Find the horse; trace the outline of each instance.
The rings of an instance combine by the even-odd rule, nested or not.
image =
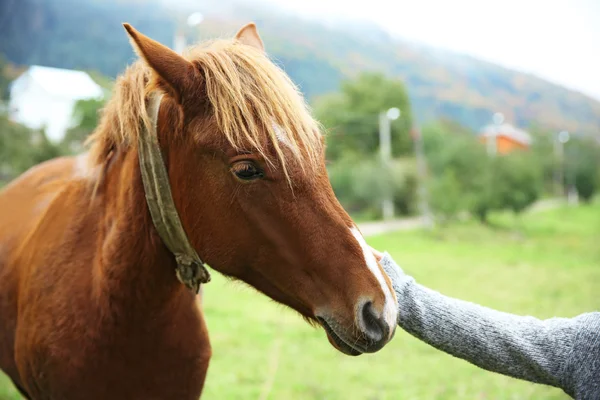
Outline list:
[[[232,279],[243,281],[274,300],[295,310],[310,324],[323,327],[332,346],[348,356],[379,351],[394,336],[397,314],[396,298],[390,282],[355,225],[336,198],[326,173],[324,136],[297,87],[279,66],[270,60],[254,23],[241,28],[234,38],[203,42],[180,54],[124,24],[130,40],[139,57],[119,78],[83,154],[50,160],[27,171],[0,191],[0,368],[28,399],[196,399],[201,396],[212,351],[201,305],[201,296],[177,273],[180,262],[157,230],[143,176],[139,139],[154,125],[162,165],[168,180],[168,192],[186,239],[210,268]],[[158,98],[153,112],[149,103]]]

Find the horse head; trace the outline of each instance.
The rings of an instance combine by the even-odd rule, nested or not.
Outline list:
[[[149,68],[149,81],[145,89],[164,93],[156,121],[158,139],[164,155],[174,202],[190,241],[204,261],[217,271],[248,283],[271,298],[296,310],[309,321],[321,323],[331,343],[344,354],[356,355],[379,350],[393,337],[397,316],[396,299],[389,280],[372,254],[356,226],[335,197],[326,172],[324,139],[298,90],[286,74],[268,58],[255,25],[249,24],[242,28],[233,39],[217,41],[197,46],[182,56],[125,24],[126,29],[136,50]]]

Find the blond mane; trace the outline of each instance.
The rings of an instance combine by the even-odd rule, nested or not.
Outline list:
[[[205,76],[206,90],[219,131],[235,149],[241,150],[247,142],[270,163],[274,161],[267,148],[271,146],[289,180],[287,164],[291,155],[303,168],[318,166],[322,143],[319,125],[311,116],[305,101],[289,77],[262,52],[235,40],[218,40],[191,48],[184,56],[200,68]],[[113,95],[107,104],[99,125],[88,141],[91,146],[91,162],[98,164],[103,162],[112,150],[119,147],[136,145],[142,121],[147,123],[146,105],[148,90],[153,90],[151,70],[143,61],[139,60],[125,70],[117,80]],[[291,151],[285,152],[284,147]]]

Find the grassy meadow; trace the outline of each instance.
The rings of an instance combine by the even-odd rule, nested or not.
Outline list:
[[[214,273],[213,282],[206,286],[204,303],[214,352],[203,399],[424,399],[567,399],[560,390],[524,382],[484,371],[432,348],[400,330],[390,344],[378,353],[353,358],[342,355],[330,346],[322,329],[312,328],[294,313],[239,283],[230,282]],[[448,295],[475,302],[504,311],[543,318],[558,316],[570,317],[586,311],[600,310],[600,203],[594,205],[557,209],[524,215],[519,221],[507,213],[492,216],[493,227],[484,227],[472,221],[463,222],[432,232],[417,231],[392,233],[368,238],[369,243],[379,249],[388,250],[404,269],[422,284]],[[0,376],[0,399],[20,399],[5,377]]]

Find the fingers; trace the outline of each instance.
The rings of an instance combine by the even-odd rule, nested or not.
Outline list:
[[[377,260],[377,261],[381,261],[381,260],[383,257],[383,253],[382,253],[370,246],[369,247]]]

